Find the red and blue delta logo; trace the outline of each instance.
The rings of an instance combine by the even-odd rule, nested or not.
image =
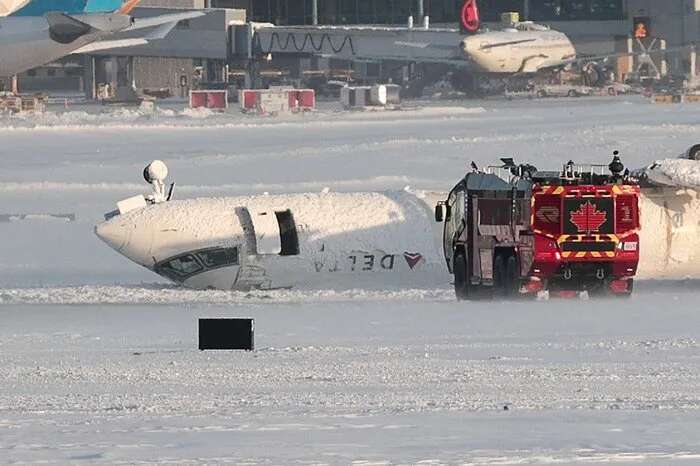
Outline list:
[[[422,262],[423,258],[422,254],[418,253],[412,253],[407,251],[403,253],[403,255],[405,260],[410,269],[412,270]]]

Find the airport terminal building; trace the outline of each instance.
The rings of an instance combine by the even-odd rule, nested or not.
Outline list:
[[[674,44],[686,43],[700,39],[698,29],[700,22],[700,0],[482,0],[478,2],[482,18],[485,22],[499,22],[502,12],[518,12],[521,19],[547,24],[578,39],[629,34],[635,17],[650,17],[655,34]],[[433,24],[455,26],[462,0],[317,0],[318,11],[317,18],[319,24],[405,24],[409,15],[420,16],[420,9],[429,16]],[[218,6],[245,8],[249,18],[254,21],[269,22],[280,25],[309,25],[314,23],[313,12],[313,0],[210,0]]]
[[[210,15],[179,23],[166,39],[145,46],[111,51],[109,55],[69,57],[56,64],[31,71],[20,76],[20,88],[28,91],[61,89],[79,91],[95,97],[101,84],[109,83],[111,88],[124,87],[168,89],[173,96],[200,83],[228,82],[244,71],[233,57],[231,23],[248,21],[266,22],[281,26],[290,25],[405,25],[410,15],[416,18],[416,24],[422,24],[421,16],[429,16],[431,27],[456,27],[462,0],[143,0],[137,14],[146,16],[161,13],[169,9],[210,9]],[[700,0],[478,0],[481,16],[487,27],[496,27],[503,12],[517,12],[521,19],[545,24],[569,35],[579,54],[594,56],[619,52],[633,47],[633,29],[641,21],[651,37],[663,39],[667,48],[700,41]],[[282,79],[300,79],[304,70],[347,69],[360,78],[383,79],[390,67],[369,63],[350,63],[330,58],[316,59],[289,56],[275,58],[266,65]],[[674,74],[689,73],[691,61],[686,54],[675,54],[664,66],[664,70]],[[618,77],[622,77],[635,67],[631,60],[618,65]],[[400,64],[391,64],[395,73]]]

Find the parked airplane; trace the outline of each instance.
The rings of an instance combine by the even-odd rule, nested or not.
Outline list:
[[[504,74],[511,75],[518,74],[535,73],[542,70],[573,63],[576,56],[576,51],[570,39],[564,33],[552,30],[545,26],[528,22],[521,22],[502,30],[485,32],[463,38],[460,45],[467,60],[475,66],[477,72],[485,74]]]
[[[0,16],[41,16],[49,12],[59,12],[67,14],[75,14],[101,12],[111,12],[119,9],[122,5],[122,0],[5,0],[0,3]]]
[[[432,208],[436,201],[446,197],[446,193],[320,193],[172,200],[172,184],[169,194],[165,191],[166,166],[155,160],[144,171],[144,177],[153,187],[153,193],[147,197],[140,195],[118,202],[118,210],[106,215],[108,219],[95,227],[96,235],[122,255],[164,277],[190,288],[240,290],[288,287],[386,286],[437,286],[450,282],[441,253],[441,224],[434,222]],[[642,213],[641,257],[638,278],[700,278],[700,182],[693,186],[655,185],[651,181],[642,191],[640,208]],[[654,170],[665,163],[658,161]]]
[[[24,16],[0,18],[0,76],[9,77],[32,68],[37,67],[73,53],[91,52],[119,47],[145,44],[150,40],[163,38],[179,21],[203,16],[204,13],[195,11],[161,15],[142,19],[132,17],[130,13],[140,0],[130,0],[118,10],[111,13],[97,13],[70,15],[58,12],[51,12],[39,17]],[[116,40],[105,40],[117,33],[136,30],[153,27],[150,32],[139,38]]]
[[[392,60],[419,63],[441,63],[468,70],[465,74],[455,73],[457,81],[470,77],[483,77],[501,79],[528,77],[541,71],[563,68],[569,65],[578,64],[589,72],[591,81],[601,81],[602,75],[596,71],[596,64],[610,58],[634,55],[634,53],[611,54],[592,57],[580,57],[568,35],[545,26],[528,21],[521,22],[514,19],[499,29],[490,30],[482,26],[477,0],[463,0],[458,29],[415,27],[384,27],[360,25],[334,26],[275,26],[271,24],[253,23],[243,27],[250,28],[253,33],[248,32],[252,42],[248,47],[240,47],[241,53],[253,52],[257,57],[266,57],[289,53],[295,54],[304,53],[351,60],[372,61]],[[471,79],[464,79],[462,85],[469,85]]]
[[[491,31],[482,29],[476,0],[464,0],[460,17],[460,32],[465,35],[460,44],[464,57],[475,69],[478,74],[509,76],[534,74],[543,71],[557,69],[574,64],[582,65],[594,64],[608,59],[642,54],[636,52],[612,54],[588,57],[579,56],[571,40],[566,34],[552,29],[547,26],[527,21],[513,23],[500,30]],[[672,51],[656,49],[645,53],[662,53]]]

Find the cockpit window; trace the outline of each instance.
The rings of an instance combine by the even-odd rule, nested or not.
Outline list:
[[[213,268],[231,265],[238,265],[239,261],[238,254],[238,247],[233,247],[231,248],[218,248],[200,251],[196,253],[198,257],[207,268]]]
[[[167,261],[158,266],[159,271],[169,277],[175,279],[181,279],[199,272],[204,268],[200,265],[192,254],[186,254]]]
[[[182,282],[194,275],[213,269],[235,265],[239,265],[239,260],[238,247],[217,247],[193,251],[168,259],[156,265],[154,269],[156,273],[158,273],[176,282]]]

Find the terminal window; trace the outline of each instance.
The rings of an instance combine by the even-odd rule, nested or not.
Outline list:
[[[582,20],[620,20],[624,19],[623,0],[530,0],[530,19],[536,21],[559,21]]]
[[[406,0],[318,0],[319,24],[405,24],[409,15],[417,16],[416,6],[418,2]],[[529,20],[541,21],[604,20],[624,20],[623,0],[528,0],[529,6]],[[254,21],[270,22],[280,25],[303,25],[312,23],[311,0],[250,0],[250,15]],[[425,14],[431,17],[431,23],[456,23],[462,0],[423,0]],[[517,12],[525,19],[525,0],[482,0],[478,3],[483,21],[497,22],[503,12]],[[227,0],[211,0],[213,4]]]
[[[416,2],[405,0],[318,0],[318,8],[319,24],[405,24],[409,15],[417,15]],[[270,22],[280,25],[300,25],[312,23],[311,0],[251,0],[250,13],[254,21],[261,21]],[[432,23],[456,23],[457,19],[459,6],[462,0],[424,0],[424,13],[431,17]]]

